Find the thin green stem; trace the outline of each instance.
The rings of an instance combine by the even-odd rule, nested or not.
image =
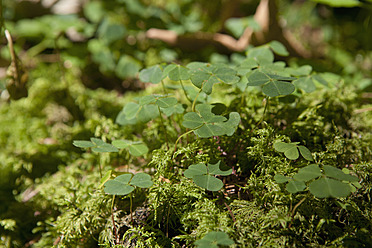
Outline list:
[[[257,123],[254,128],[252,128],[251,132],[253,132],[253,130],[259,126],[262,122],[266,113],[269,103],[269,97],[265,98],[265,105],[262,117],[261,118]]]
[[[202,91],[202,87],[197,94],[193,102],[192,107],[192,111],[195,112],[195,108],[197,100],[199,95]]]
[[[161,80],[161,82],[164,94],[166,95],[167,93],[165,85],[163,80]]]
[[[291,214],[291,222],[288,227],[289,228],[291,228],[291,224],[292,224],[296,209],[306,200],[306,196],[304,196],[304,198],[299,201],[293,208]]]
[[[111,206],[111,210],[113,213],[113,208],[115,199],[115,195],[113,195],[113,197]]]
[[[240,105],[242,107],[245,101],[245,96],[246,98],[245,90],[241,96],[241,100]]]
[[[164,119],[162,115],[160,107],[157,105],[159,113],[162,126],[164,130],[165,139],[167,147],[168,151],[169,149],[169,145],[167,133],[165,124],[164,123]]]
[[[181,79],[179,80],[184,93],[184,94],[188,101],[190,101],[192,103],[193,102],[189,97],[187,94],[186,89],[184,87],[182,80]]]
[[[177,145],[181,138],[186,135],[190,133],[199,128],[204,125],[205,124],[201,125],[201,126],[196,128],[196,129],[192,129],[183,134],[179,136],[175,143],[175,147],[174,152],[175,153],[177,149]]]
[[[269,97],[267,97],[265,101],[265,105],[262,117],[258,124],[256,125],[259,126],[260,125],[264,118],[267,110],[268,109],[269,101]]]
[[[306,196],[298,202],[294,207],[291,214],[292,220],[295,214],[296,209],[306,200]]]
[[[48,40],[44,40],[29,49],[28,49],[27,53],[30,57],[34,57],[41,53],[43,51],[47,48],[48,48],[48,46],[53,44],[51,40],[47,39]]]

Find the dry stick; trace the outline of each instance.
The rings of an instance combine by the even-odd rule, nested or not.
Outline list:
[[[20,79],[20,75],[17,61],[17,57],[14,49],[13,42],[12,38],[8,30],[5,30],[5,35],[8,42],[9,50],[10,50],[11,58],[14,69],[14,74],[13,76],[17,86],[20,86],[21,84]]]
[[[233,213],[227,203],[224,201],[224,204],[228,210],[232,218],[233,222],[237,221],[236,220]]]
[[[115,199],[115,195],[113,195],[113,197],[111,207],[111,213],[113,226],[114,236],[115,240],[114,241],[115,246],[118,242],[118,240],[117,231],[114,218],[113,207]]]
[[[372,107],[367,107],[369,108],[366,108],[354,110],[354,113],[357,114],[365,112],[372,111]]]
[[[232,36],[220,33],[195,32],[195,33],[188,35],[178,35],[175,31],[152,28],[146,31],[146,38],[151,39],[160,40],[169,44],[170,45],[188,49],[197,50],[207,45],[211,45],[217,48],[232,52],[241,52],[246,50],[249,45],[260,45],[265,44],[273,40],[277,40],[285,46],[292,55],[306,58],[311,56],[311,55],[298,40],[280,25],[277,16],[278,12],[278,8],[276,4],[276,0],[261,0],[254,15],[254,20],[258,23],[261,28],[259,31],[254,31],[251,27],[247,27],[240,38],[236,39]],[[224,17],[225,20],[229,18]]]

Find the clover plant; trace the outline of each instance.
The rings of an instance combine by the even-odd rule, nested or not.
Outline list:
[[[223,171],[220,168],[220,162],[222,161],[218,161],[218,162],[214,164],[210,164],[206,165],[202,163],[194,164],[190,166],[189,167],[184,173],[184,176],[193,180],[195,184],[201,187],[211,191],[216,191],[220,190],[223,186],[223,182],[219,179],[214,176],[218,175],[225,176],[232,174],[232,169],[227,170]]]
[[[148,151],[148,147],[144,143],[140,141],[120,140],[114,140],[111,145],[107,143],[100,139],[91,137],[90,141],[81,140],[77,140],[73,141],[73,145],[80,148],[90,148],[95,152],[119,152],[119,149],[123,149],[127,148],[130,154],[134,156],[141,156],[147,153]]]
[[[170,178],[182,176],[192,180],[180,180],[195,183],[187,187],[200,188],[214,192],[223,191],[223,194],[216,193],[229,211],[231,218],[235,221],[234,215],[225,200],[227,189],[220,177],[231,175],[235,171],[233,176],[226,178],[227,183],[232,184],[233,178],[240,177],[242,173],[247,173],[242,165],[242,159],[250,161],[245,152],[256,150],[250,144],[261,137],[252,137],[252,131],[260,132],[261,123],[267,125],[265,117],[269,103],[279,103],[278,98],[295,94],[299,100],[303,95],[315,91],[319,85],[327,85],[326,81],[318,74],[313,71],[311,66],[289,67],[282,61],[274,62],[274,53],[284,56],[288,53],[281,43],[273,41],[268,44],[247,50],[246,55],[232,64],[193,62],[184,65],[172,64],[157,64],[141,70],[138,75],[140,80],[146,83],[161,84],[155,90],[136,98],[125,104],[115,120],[125,130],[128,126],[145,127],[151,126],[155,123],[161,127],[152,134],[148,141],[147,133],[133,133],[125,137],[112,140],[111,145],[98,138],[91,138],[90,141],[77,140],[72,144],[81,148],[90,148],[94,152],[117,152],[121,149],[127,149],[131,156],[152,156],[152,162],[157,164],[155,173],[144,174],[142,167],[137,174],[109,171],[102,177],[100,186],[104,188],[104,192],[113,196],[112,205],[117,195],[123,196],[130,195],[130,208],[132,217],[132,193],[136,187],[149,188],[153,185],[152,177],[161,175],[158,179],[166,184]],[[360,188],[359,179],[348,171],[339,169],[321,161],[314,161],[313,153],[299,142],[286,142],[278,141],[273,144],[274,150],[282,154],[294,164],[299,164],[303,168],[290,170],[295,174],[289,176],[276,173],[276,169],[270,173],[278,184],[286,183],[285,188],[291,194],[301,193],[306,196],[290,210],[292,217],[286,216],[285,220],[293,218],[299,205],[303,203],[308,195],[320,198],[345,198]],[[258,92],[265,101],[262,116],[256,124],[247,124],[249,113],[245,106],[252,92]],[[210,232],[203,238],[195,242],[196,247],[217,247],[221,245],[230,245],[234,243],[224,232]],[[193,140],[208,145],[208,149],[193,151],[190,145]],[[213,94],[231,97],[231,103],[215,101]],[[162,131],[163,135],[153,147],[158,150],[150,150],[145,143],[155,140]],[[155,210],[169,215],[174,207],[169,205],[163,211]],[[273,134],[269,142],[260,149],[266,149],[277,137]],[[205,163],[201,158],[202,154],[216,162]],[[259,159],[270,160],[272,155],[264,155],[260,154]],[[156,204],[167,204],[158,202],[162,194],[158,192],[155,200]],[[230,167],[226,170],[220,168],[226,161]],[[166,228],[167,235],[169,223],[167,219]],[[177,152],[177,145],[182,147]],[[211,154],[215,150],[219,154]],[[291,108],[297,108],[294,103]],[[156,90],[162,91],[160,95]],[[275,114],[271,110],[270,115]]]
[[[299,150],[301,154],[306,160],[313,161],[312,155],[308,148],[307,148],[304,146],[298,146],[299,142],[283,143],[285,142],[276,142],[274,145],[275,150],[279,152],[283,152],[284,154],[288,159],[295,160],[299,158]]]
[[[319,198],[323,198],[330,197],[339,198],[348,196],[351,193],[356,191],[356,189],[361,187],[356,176],[350,175],[339,169],[332,166],[326,165],[323,166],[322,169],[316,164],[311,164],[298,170],[298,172],[292,177],[284,176],[280,174],[276,174],[274,178],[277,183],[287,183],[286,188],[288,192],[293,193],[304,191],[307,187],[310,193]]]
[[[114,146],[107,143],[100,139],[91,137],[93,138],[90,138],[91,141],[77,140],[76,139],[73,143],[74,146],[82,148],[90,148],[95,152],[118,152],[119,150],[115,147]]]
[[[174,146],[174,152],[182,138],[192,132],[199,138],[208,138],[227,135],[232,136],[239,125],[241,117],[238,112],[226,112],[226,105],[219,103],[211,104],[200,98],[200,94],[211,95],[216,84],[224,84],[244,91],[249,87],[260,87],[267,99],[291,94],[297,89],[307,92],[315,91],[315,81],[325,85],[325,80],[317,74],[312,72],[312,66],[302,66],[297,68],[287,67],[281,62],[274,62],[274,53],[284,56],[288,53],[282,44],[275,40],[266,45],[248,50],[246,58],[241,60],[239,65],[234,67],[226,64],[215,64],[200,62],[192,62],[184,66],[176,64],[159,64],[141,70],[139,74],[140,80],[154,84],[162,84],[164,94],[155,94],[147,95],[137,98],[125,105],[115,121],[121,125],[134,125],[148,122],[160,118],[168,149],[169,145],[167,131],[165,124],[174,115],[181,116],[183,131],[176,140]],[[300,177],[307,171],[315,170],[315,164],[300,170],[293,179],[277,174],[274,178],[280,183],[288,182],[286,187],[289,192],[294,193],[302,191],[306,188],[305,182],[313,180],[309,185],[309,191],[316,196],[322,197],[339,197],[348,195],[352,189],[350,185],[355,184],[356,177],[349,176],[349,184],[339,177],[332,177],[329,173],[330,167],[325,165],[323,175],[319,171],[316,178],[305,179]],[[219,191],[223,186],[223,182],[214,175],[231,175],[231,170],[221,171],[218,164],[207,164],[199,163],[193,164],[186,169],[184,174],[187,178],[191,178],[197,185],[211,191]],[[97,138],[91,138],[91,141],[74,141],[74,145],[83,148],[92,148],[92,151],[101,152],[116,152],[120,149],[128,149],[130,154],[134,156],[141,156],[149,152],[148,148],[143,141],[115,140],[110,145]],[[312,155],[308,148],[296,142],[286,143],[277,141],[274,145],[275,150],[283,153],[290,160],[298,160],[300,153],[307,161],[313,161]],[[177,98],[177,94],[168,94],[169,90],[182,89],[188,104]],[[184,86],[191,83],[196,89],[196,94],[190,94],[190,85]],[[262,118],[259,123],[263,120],[268,103],[267,101]],[[172,82],[177,83],[166,86],[164,82]],[[221,110],[217,110],[216,106],[224,106]],[[338,187],[339,191],[334,191],[334,187]]]
[[[240,115],[236,112],[230,112],[228,121],[224,116],[219,115],[215,115],[212,111],[213,106],[205,104],[200,104],[196,106],[196,111],[199,113],[193,112],[189,112],[184,115],[184,119],[182,123],[183,127],[189,128],[193,130],[195,134],[202,138],[208,138],[213,136],[217,136],[226,135],[230,136],[234,133],[236,128],[240,121]]]
[[[131,193],[135,188],[136,187],[144,188],[148,188],[152,186],[153,184],[152,179],[151,181],[151,176],[145,173],[138,173],[133,176],[134,175],[130,173],[128,174],[123,174],[116,177],[105,182],[104,185],[104,191],[109,194],[114,195],[126,195]]]

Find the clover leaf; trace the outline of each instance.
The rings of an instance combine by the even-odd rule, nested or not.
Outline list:
[[[301,181],[291,180],[290,180],[288,184],[286,186],[286,190],[291,193],[295,193],[303,191],[306,187],[305,183]]]
[[[120,149],[128,149],[130,154],[134,156],[141,156],[145,154],[149,151],[148,147],[143,142],[137,141],[138,142],[127,140],[114,140],[112,143],[112,145]]]
[[[191,62],[187,67],[191,70],[191,76],[190,78],[192,83],[197,87],[207,94],[211,94],[212,90],[214,84],[219,83],[233,84],[237,83],[240,79],[236,74],[238,73],[233,69],[227,66],[223,65],[212,65],[204,63],[200,63],[196,64]],[[201,66],[195,66],[199,64]]]
[[[177,104],[177,99],[173,97],[165,97],[163,98],[159,97],[155,102],[155,104],[162,108],[168,108],[173,106]]]
[[[248,78],[248,86],[259,86],[263,85],[262,90],[263,93],[268,96],[273,97],[283,95],[288,95],[294,92],[295,88],[295,86],[291,83],[290,83],[286,81],[291,81],[296,79],[297,78],[290,77],[286,77],[273,74],[266,73],[255,70]]]
[[[309,65],[303,65],[303,66],[296,68],[287,68],[287,69],[290,73],[291,75],[296,76],[306,76],[310,75],[311,71],[312,71],[312,67]]]
[[[301,77],[294,81],[293,84],[298,88],[303,90],[307,93],[310,93],[316,90],[316,87],[311,76],[307,76],[305,77]]]
[[[337,168],[332,166],[324,165],[323,168],[325,175],[329,177],[337,179],[342,181],[357,182],[358,180],[358,178],[349,174],[345,173],[345,172]]]
[[[152,186],[153,184],[152,180],[150,175],[145,173],[138,173],[136,174],[135,174],[130,182],[130,184],[141,188],[148,188]]]
[[[169,79],[174,80],[172,81],[186,80],[190,79],[190,73],[188,68],[179,65],[173,64],[171,64],[166,67],[165,66],[164,72],[167,76],[168,74]]]
[[[220,168],[220,161],[219,161],[215,164],[208,164],[208,166],[202,163],[194,164],[189,167],[184,173],[185,177],[190,178],[194,181],[195,184],[201,187],[211,191],[216,191],[220,190],[223,186],[223,182],[219,179],[213,176],[217,175],[221,175],[226,176],[231,174],[232,173],[232,169],[227,170],[223,172]]]
[[[247,55],[248,58],[252,58],[260,65],[272,64],[274,61],[274,55],[272,51],[267,47],[263,46],[264,47],[256,47],[252,49],[249,49]]]
[[[257,68],[258,66],[258,65],[257,61],[253,58],[245,58],[236,69],[237,70],[237,74],[243,76],[250,72],[253,68]],[[244,78],[246,78],[245,76]]]
[[[294,174],[294,179],[300,181],[309,181],[318,177],[322,175],[320,168],[315,164],[311,164],[307,166],[299,169],[298,173],[295,176]]]
[[[169,97],[166,95],[148,95],[142,97],[138,99],[138,103],[134,102],[131,102],[125,105],[123,109],[119,114],[122,117],[118,120],[125,124],[134,124],[138,123],[130,120],[136,119],[141,122],[147,122],[160,115],[158,108],[164,109],[172,107],[177,105],[177,99],[173,97]],[[175,110],[167,112],[175,113]]]
[[[129,119],[126,114],[125,114],[123,110],[121,110],[117,116],[115,122],[116,123],[122,126],[131,125],[135,125],[137,123],[137,119],[135,118]]]
[[[281,56],[288,56],[289,54],[289,53],[286,48],[283,44],[277,41],[274,40],[267,44],[269,45],[269,46],[274,52],[275,53]]]
[[[134,189],[134,187],[128,184],[133,175],[131,174],[124,174],[119,176],[114,179],[108,180],[104,185],[104,191],[109,194],[116,195],[126,195],[131,193]]]
[[[142,97],[139,99],[139,105],[142,106],[143,106],[156,102],[156,100],[155,96],[151,95],[147,95]]]
[[[353,187],[348,183],[353,183],[358,181],[358,178],[349,174],[344,173],[343,171],[337,168],[332,166],[324,165],[323,168],[324,176],[317,180],[310,183],[309,186],[309,191],[315,196],[320,198],[331,197],[339,198],[340,197],[345,197],[349,195],[353,191]]]
[[[304,146],[298,146],[299,143],[298,142],[286,143],[282,142],[278,142],[274,144],[274,149],[279,152],[283,152],[285,156],[289,159],[293,160],[298,159],[299,155],[299,150],[301,154],[306,160],[313,161],[312,155],[308,148],[307,148]]]
[[[161,108],[161,110],[165,115],[169,117],[170,116],[174,114],[175,113],[182,114],[184,112],[184,108],[182,104],[178,103],[177,104],[170,107],[165,108]]]
[[[277,174],[273,177],[277,183],[284,183],[289,182],[286,186],[287,191],[291,193],[296,193],[302,191],[306,188],[305,182],[309,182],[308,187],[310,193],[319,198],[333,197],[335,198],[346,197],[352,192],[356,191],[355,187],[359,187],[358,178],[349,174],[345,173],[341,170],[335,167],[326,165],[323,166],[323,173],[317,164],[311,164],[307,166],[300,169],[292,178]]]
[[[131,103],[126,104],[123,109],[123,113],[125,114],[128,119],[132,119],[136,117],[139,112],[141,108],[141,105],[133,102],[129,102]]]
[[[184,116],[184,120],[182,123],[183,126],[187,128],[194,129],[195,134],[202,138],[206,138],[214,136],[228,135],[232,135],[240,121],[240,116],[237,112],[233,112],[229,114],[229,121],[224,117],[220,115],[215,115],[212,111],[213,106],[206,104],[198,104],[195,109],[200,113],[192,112],[186,113]]]
[[[319,198],[333,197],[337,198],[344,197],[348,196],[351,192],[351,187],[347,184],[337,180],[330,178],[325,177],[327,178],[321,178],[309,184],[309,191],[315,196]]]
[[[139,74],[139,79],[143,82],[149,82],[153,84],[158,84],[164,78],[163,73],[159,65],[154,65],[154,66],[141,70]]]
[[[104,183],[104,191],[109,194],[116,195],[126,195],[131,193],[135,188],[135,186],[142,188],[148,188],[152,186],[153,184],[152,179],[151,181],[151,176],[145,173],[138,173],[134,175],[130,173],[131,174],[123,174],[113,179],[109,180]]]
[[[216,248],[220,247],[217,245],[229,246],[235,243],[234,242],[234,241],[230,239],[228,235],[226,233],[219,231],[212,231],[205,235],[202,239],[195,241],[195,245],[199,248]]]
[[[147,104],[149,105],[141,105],[137,103],[131,102],[130,102],[123,108],[123,112],[128,120],[134,119],[135,117],[139,121],[144,123],[149,121],[153,119],[159,115],[157,108],[155,105]]]
[[[74,146],[82,148],[92,148],[92,151],[97,152],[118,152],[119,150],[115,147],[110,144],[107,143],[100,139],[91,137],[93,138],[90,138],[91,141],[78,140],[74,140],[73,143]]]

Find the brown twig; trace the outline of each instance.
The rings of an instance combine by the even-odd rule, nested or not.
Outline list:
[[[284,30],[277,19],[278,9],[275,0],[261,0],[254,15],[254,20],[258,23],[261,28],[259,31],[254,31],[251,27],[247,27],[240,38],[238,39],[226,34],[218,33],[196,32],[191,34],[183,35],[178,35],[175,31],[152,28],[146,32],[146,38],[160,40],[167,43],[172,46],[182,47],[185,50],[196,50],[204,47],[207,45],[212,45],[222,52],[226,52],[228,53],[245,51],[250,44],[257,45],[264,44],[273,40],[278,40],[284,45],[292,56],[305,57],[310,57],[311,55],[302,45]],[[228,12],[232,15],[234,12]],[[228,19],[225,15],[224,19]]]
[[[230,214],[230,215],[232,218],[233,222],[237,221],[236,220],[233,213],[230,208],[226,202],[224,202],[224,204],[228,210]]]
[[[365,112],[372,111],[372,107],[367,107],[369,108],[358,109],[354,110],[354,113],[357,114]]]
[[[113,195],[112,203],[111,208],[111,214],[113,226],[114,238],[114,245],[115,245],[119,242],[118,237],[118,233],[116,227],[114,218],[113,207],[115,199],[115,195]]]
[[[20,78],[20,72],[17,61],[17,56],[14,49],[13,42],[12,38],[8,30],[5,30],[5,36],[8,42],[8,44],[10,52],[12,62],[11,62],[14,69],[14,73],[13,77],[15,81],[17,87],[21,85]]]

